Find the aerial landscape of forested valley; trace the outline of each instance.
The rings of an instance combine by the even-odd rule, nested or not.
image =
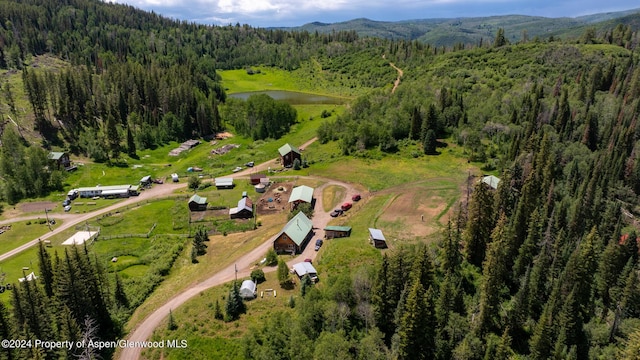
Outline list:
[[[314,23],[295,28],[260,28],[238,24],[215,26],[175,20],[128,6],[93,0],[0,0],[0,359],[640,359],[640,114],[640,9],[571,19],[512,16],[385,23],[359,19],[339,24]]]

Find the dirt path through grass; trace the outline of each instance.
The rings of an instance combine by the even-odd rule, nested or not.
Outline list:
[[[143,342],[150,338],[154,331],[168,315],[170,310],[174,310],[195,296],[212,287],[220,285],[233,280],[237,274],[238,278],[248,277],[254,264],[259,261],[273,244],[276,234],[250,252],[238,258],[235,262],[207,279],[188,288],[169,300],[149,315],[131,331],[128,338],[128,342]],[[287,263],[290,268],[293,264],[308,258],[314,260],[317,253],[314,249],[314,239],[322,237],[324,228],[331,219],[328,212],[323,210],[322,192],[326,186],[340,186],[346,189],[344,201],[350,200],[352,196],[358,193],[356,188],[351,184],[324,178],[310,177],[299,177],[310,179],[327,181],[313,192],[316,199],[313,221],[313,227],[316,234],[302,253]],[[122,348],[117,358],[125,360],[139,359],[142,348],[138,347]],[[263,269],[266,273],[275,271],[278,267],[268,267]]]

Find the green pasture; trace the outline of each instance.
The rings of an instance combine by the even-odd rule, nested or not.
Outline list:
[[[404,146],[408,149],[402,149],[397,153],[391,154],[377,153],[373,150],[371,157],[354,157],[341,155],[337,142],[331,142],[323,145],[316,142],[310,145],[306,151],[310,167],[301,171],[309,175],[319,176],[341,180],[347,182],[363,184],[371,193],[406,183],[420,181],[426,179],[444,177],[463,180],[469,171],[476,171],[474,164],[468,164],[461,147],[451,144],[446,148],[440,149],[441,154],[429,156],[421,154],[415,157],[406,154],[417,150],[418,146],[416,144]]]
[[[45,223],[41,224],[38,220],[27,220],[25,221],[15,222],[10,225],[11,229],[3,232],[0,236],[0,254],[3,254],[36,238],[45,234],[50,231],[49,226]],[[55,225],[51,225],[51,230],[62,224],[62,221],[57,220]]]
[[[228,283],[205,291],[180,307],[173,310],[172,314],[178,329],[172,331],[167,328],[167,319],[157,328],[150,340],[171,339],[188,339],[188,349],[159,349],[147,350],[143,353],[147,359],[209,359],[213,358],[228,359],[242,359],[242,337],[249,329],[259,327],[269,316],[273,311],[283,311],[287,312],[296,311],[288,306],[290,295],[299,300],[299,290],[297,286],[291,290],[285,290],[280,288],[275,271],[266,274],[266,281],[257,285],[258,298],[245,302],[248,311],[241,316],[240,320],[229,323],[215,319],[215,305],[216,299],[224,314],[225,301],[233,283]],[[277,297],[267,294],[261,298],[260,293],[265,289],[275,289]]]
[[[280,90],[302,92],[346,98],[352,98],[356,95],[361,94],[371,89],[361,88],[354,88],[338,79],[334,79],[333,76],[329,76],[323,71],[321,66],[314,66],[313,62],[309,64],[303,64],[300,69],[292,71],[286,71],[281,69],[268,67],[253,67],[252,69],[261,71],[251,75],[244,69],[217,71],[222,79],[222,83],[228,93],[274,90]]]

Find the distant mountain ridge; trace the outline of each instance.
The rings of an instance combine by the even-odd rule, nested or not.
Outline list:
[[[602,13],[571,18],[567,17],[555,18],[521,15],[509,15],[466,18],[438,18],[406,20],[393,22],[385,21],[378,21],[362,18],[336,23],[313,22],[298,27],[276,28],[286,30],[326,33],[334,31],[355,31],[360,37],[377,37],[391,39],[416,40],[438,46],[452,46],[458,43],[468,44],[483,41],[492,41],[498,28],[504,28],[507,39],[512,42],[520,41],[525,34],[530,40],[536,37],[545,38],[551,35],[561,37],[575,35],[575,29],[582,29],[588,26],[595,26],[598,31],[603,31],[616,25],[618,20],[633,24],[638,22],[633,20],[640,17],[640,8],[623,11]]]

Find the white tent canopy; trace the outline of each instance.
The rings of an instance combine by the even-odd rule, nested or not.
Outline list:
[[[240,288],[239,293],[240,291],[240,296],[246,299],[248,299],[246,298],[252,299],[256,297],[256,293],[257,285],[251,280],[244,280]]]
[[[30,281],[34,280],[38,278],[33,271],[29,274],[25,276],[27,277],[18,278],[19,282]]]
[[[64,245],[80,245],[96,236],[99,233],[96,231],[79,231],[69,238],[62,243]]]

